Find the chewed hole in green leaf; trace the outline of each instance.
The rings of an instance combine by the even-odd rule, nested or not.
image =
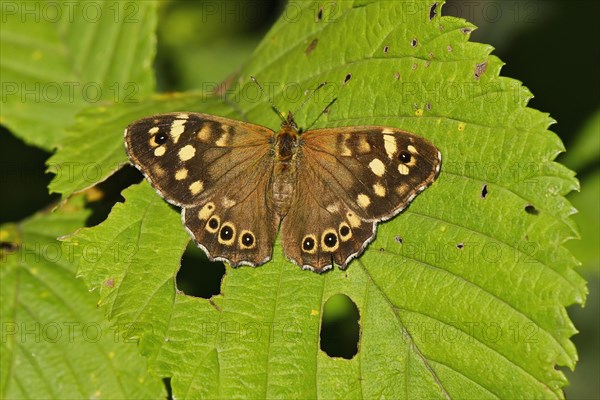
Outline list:
[[[533,205],[529,204],[525,207],[525,210],[528,214],[533,215],[538,215],[539,213],[539,212]]]
[[[429,11],[429,20],[432,20],[437,14],[437,9],[438,3],[436,2],[432,4]]]
[[[360,336],[360,313],[355,303],[347,296],[343,294],[337,294],[330,297],[325,304],[322,319],[320,335],[320,347],[329,357],[340,357],[350,359],[354,357],[358,352],[358,344]]]
[[[87,206],[92,212],[86,221],[86,226],[96,226],[105,220],[111,211],[114,204],[125,200],[121,194],[122,191],[133,184],[141,182],[143,178],[140,172],[130,165],[125,165],[104,181],[99,183],[86,191]],[[94,171],[99,167],[91,165],[89,169]],[[88,172],[92,177],[94,172]]]
[[[483,185],[481,192],[481,198],[484,199],[487,197],[488,193],[487,185]]]
[[[208,299],[221,293],[221,282],[225,272],[225,268],[223,262],[213,262],[209,261],[204,253],[194,242],[190,242],[181,260],[181,267],[178,272],[176,278],[177,286],[178,290],[189,296],[198,297]]]

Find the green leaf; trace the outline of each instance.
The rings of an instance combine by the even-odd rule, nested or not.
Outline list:
[[[82,198],[75,198],[54,214],[40,213],[18,224],[2,225],[0,231],[2,265],[0,269],[0,315],[2,335],[0,346],[0,397],[5,398],[155,398],[165,395],[160,379],[147,375],[144,361],[137,353],[135,341],[120,339],[117,327],[108,325],[97,306],[97,297],[89,293],[82,282],[75,279],[74,251],[60,245],[56,238],[82,226],[90,213],[82,208]],[[126,331],[130,331],[131,327],[121,326]]]
[[[174,278],[188,240],[177,213],[155,194],[146,182],[124,191],[125,203],[117,205],[107,220],[97,227],[79,231],[64,244],[81,250],[96,242],[101,256],[96,259],[81,257],[79,272],[90,288],[98,288],[109,317],[121,324],[132,323],[140,327],[140,347],[155,374],[172,377],[173,397],[418,398],[442,397],[562,398],[566,379],[556,366],[574,367],[578,355],[569,337],[575,333],[564,306],[585,301],[586,283],[573,269],[577,262],[562,244],[578,234],[569,216],[575,211],[563,196],[579,186],[571,171],[552,160],[563,150],[561,141],[547,129],[553,121],[544,113],[525,107],[532,94],[517,81],[499,76],[502,62],[490,54],[492,47],[467,41],[474,27],[461,19],[438,16],[430,17],[432,2],[344,2],[330,3],[292,2],[261,44],[228,93],[227,100],[236,102],[238,117],[274,128],[281,123],[248,79],[254,73],[281,110],[296,109],[310,89],[325,81],[329,84],[294,115],[300,127],[341,126],[371,124],[398,127],[428,138],[443,152],[443,167],[438,181],[418,197],[404,213],[379,227],[376,241],[346,270],[319,275],[303,271],[284,258],[278,238],[272,261],[258,268],[227,269],[220,293],[209,300],[190,297],[176,290]],[[350,360],[328,357],[318,346],[323,306],[330,296],[345,294],[359,307],[361,333],[358,354]],[[134,246],[130,256],[115,260],[105,251],[116,246]],[[175,102],[167,99],[161,112],[175,111]],[[201,104],[177,111],[204,111]],[[327,114],[320,113],[335,98]],[[147,107],[154,111],[160,104],[153,102]],[[123,144],[115,138],[114,149]]]
[[[0,50],[3,56],[0,65],[0,74],[2,78],[2,107],[0,122],[25,141],[48,150],[68,142],[68,127],[74,123],[76,114],[85,108],[108,102],[126,103],[139,101],[142,96],[152,93],[154,89],[154,76],[151,70],[155,44],[156,6],[154,2],[66,1],[49,2],[41,1],[15,2],[2,2],[2,25],[0,39]]]

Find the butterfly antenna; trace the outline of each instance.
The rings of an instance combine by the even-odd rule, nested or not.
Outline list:
[[[261,92],[268,100],[272,108],[278,115],[282,120],[285,123],[287,120],[284,115],[277,107],[273,102],[271,98],[267,96],[263,88],[258,81],[254,76],[250,76],[251,80],[257,85]]]
[[[321,117],[324,114],[329,110],[330,106],[334,104],[337,100],[337,98],[332,99],[327,105],[321,112],[313,121],[305,130],[310,130],[316,123]]]
[[[294,115],[303,108],[306,104],[313,96],[316,92],[327,84],[327,82],[325,81],[320,84],[310,93],[304,101],[293,113]]]

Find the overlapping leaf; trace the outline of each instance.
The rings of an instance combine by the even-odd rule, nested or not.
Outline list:
[[[155,89],[151,63],[154,54],[156,19],[155,2],[119,2],[103,1],[54,1],[4,2],[2,6],[2,25],[0,38],[2,89],[2,107],[0,121],[15,134],[27,142],[49,150],[59,146],[69,147],[68,128],[75,123],[75,115],[85,108],[108,102],[135,103]]]
[[[121,398],[126,399],[158,397],[163,396],[164,389],[159,378],[147,375],[144,359],[139,356],[135,340],[123,340],[120,333],[136,331],[134,326],[111,326],[104,318],[96,303],[98,297],[89,293],[82,282],[75,279],[74,250],[61,245],[55,238],[81,227],[90,213],[82,208],[82,198],[76,198],[54,214],[41,213],[21,223],[4,225],[0,229],[2,263],[0,269],[0,313],[2,336],[0,347],[0,392],[2,398]],[[96,247],[93,243],[83,250],[86,257],[97,257]],[[119,258],[119,248],[108,249],[113,257]]]

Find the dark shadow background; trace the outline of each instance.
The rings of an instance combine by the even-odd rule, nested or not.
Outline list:
[[[442,14],[463,17],[480,28],[472,33],[472,41],[492,44],[496,49],[493,53],[506,63],[501,75],[519,79],[535,94],[528,106],[547,112],[559,123],[550,128],[560,136],[568,150],[578,140],[577,135],[589,117],[600,108],[600,53],[598,49],[600,2],[594,1],[450,1],[442,8]],[[213,1],[165,1],[160,3],[156,68],[159,91],[176,91],[202,87],[204,82],[220,82],[240,68],[283,9],[284,3],[277,1],[240,0],[221,3]],[[44,162],[51,154],[25,144],[11,135],[4,127],[0,127],[1,192],[0,222],[18,221],[56,201],[57,196],[48,196],[46,186],[52,176],[44,174]],[[599,337],[599,270],[597,244],[595,260],[582,266],[580,272],[589,282],[590,293],[585,309],[575,306],[569,310],[575,324],[582,332],[573,338],[581,358],[574,373],[567,371],[571,386],[565,389],[568,399],[600,398]],[[207,298],[219,292],[223,266],[218,264],[208,265],[204,254],[191,246],[184,256],[182,270],[178,277],[178,287],[189,294]],[[324,347],[329,342],[335,355],[350,358],[356,351],[356,321],[358,316],[351,304],[339,298],[325,322],[329,331],[322,338]],[[121,201],[120,190],[141,178],[133,168],[127,168],[99,186],[101,197],[90,203],[95,212],[87,223],[94,225],[105,219],[115,201]],[[576,168],[581,181],[599,172],[598,158]],[[588,221],[580,216],[580,222],[598,224],[597,220]]]

